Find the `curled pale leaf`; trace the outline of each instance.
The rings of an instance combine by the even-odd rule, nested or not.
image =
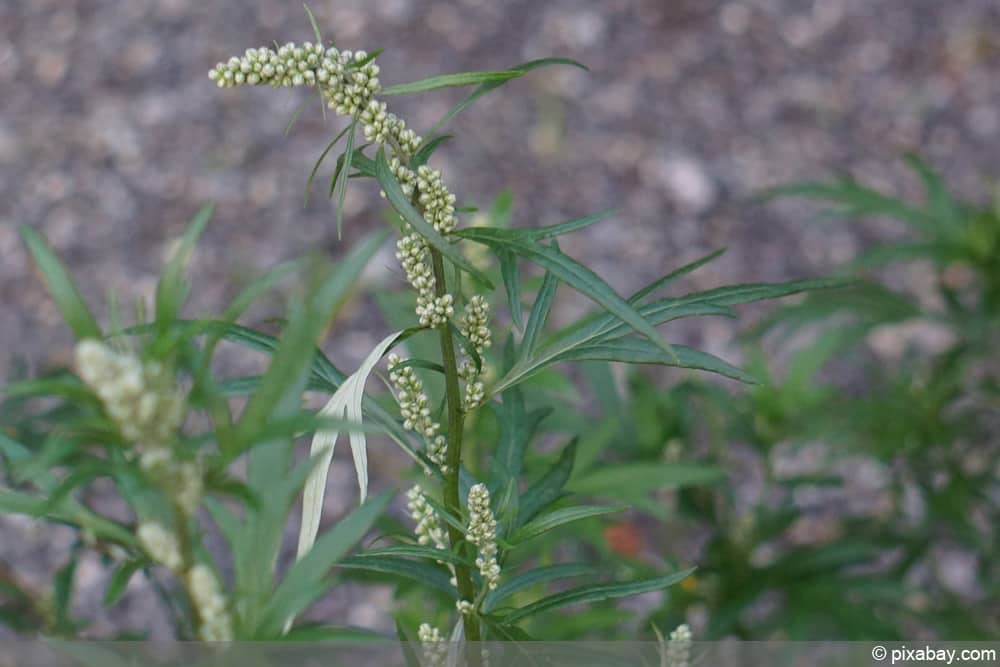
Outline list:
[[[317,431],[311,443],[310,456],[322,455],[320,460],[306,481],[303,493],[303,507],[297,553],[297,558],[301,559],[312,548],[318,533],[328,473],[340,431]],[[403,332],[399,331],[384,338],[368,355],[355,373],[344,381],[320,412],[322,416],[343,419],[358,423],[362,422],[362,402],[365,384],[374,367],[389,348]],[[366,499],[368,482],[366,446],[366,438],[363,432],[349,432],[352,453],[358,478],[361,503]]]

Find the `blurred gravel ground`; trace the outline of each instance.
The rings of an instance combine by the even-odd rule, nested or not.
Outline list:
[[[749,198],[762,187],[845,169],[894,191],[917,191],[897,157],[918,148],[965,194],[985,199],[1000,172],[1000,5],[994,0],[743,0],[595,0],[426,2],[415,0],[315,0],[310,4],[327,36],[345,48],[387,48],[380,58],[384,83],[403,82],[442,72],[501,68],[549,54],[577,58],[592,70],[541,70],[492,94],[451,123],[457,146],[444,148],[435,159],[462,202],[486,206],[502,187],[514,190],[516,225],[551,223],[609,208],[621,208],[620,218],[567,239],[563,249],[587,261],[621,291],[629,291],[685,261],[725,245],[731,252],[690,279],[687,287],[818,275],[874,239],[898,235],[898,227],[875,220],[863,228],[812,224],[806,207],[793,203],[753,204]],[[94,303],[152,297],[158,267],[187,220],[206,199],[219,205],[193,266],[194,312],[216,307],[247,278],[277,262],[319,248],[336,257],[378,223],[379,199],[370,184],[349,192],[344,242],[337,241],[332,208],[320,182],[304,208],[302,192],[313,161],[341,125],[303,90],[217,90],[205,74],[212,65],[251,46],[313,37],[298,1],[86,0],[7,0],[0,8],[0,338],[0,377],[10,376],[21,361],[33,372],[68,358],[68,334],[30,267],[15,227],[26,223],[45,233]],[[350,367],[382,333],[367,307],[354,308],[328,345],[334,360]],[[5,523],[0,534],[0,558],[20,562],[66,548]],[[414,129],[426,129],[462,94],[450,91],[392,101]],[[673,336],[734,358],[731,323],[706,321]],[[360,625],[376,623],[377,608],[341,600]],[[398,280],[389,251],[370,274],[373,281]],[[568,318],[587,304],[569,299],[557,317]],[[288,137],[282,133],[298,104],[308,102]]]

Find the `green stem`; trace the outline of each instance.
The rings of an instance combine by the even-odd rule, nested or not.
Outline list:
[[[448,417],[446,463],[448,470],[444,477],[443,503],[454,516],[462,517],[459,486],[464,419],[454,341],[450,327],[446,325],[439,328],[443,366],[445,371],[445,379]],[[472,601],[475,597],[475,589],[468,566],[456,562],[455,571],[460,599]],[[436,294],[440,297],[448,293],[443,259],[439,251],[431,247],[430,253],[435,281]],[[479,622],[474,613],[464,617],[466,640],[474,642],[481,641]],[[465,536],[460,530],[449,524],[448,531],[452,546],[464,542]]]
[[[182,560],[181,572],[175,573],[180,580],[186,595],[191,613],[192,628],[194,639],[198,639],[202,621],[200,610],[196,602],[194,593],[189,586],[188,575],[195,563],[194,545],[191,539],[189,522],[183,510],[174,502],[172,508],[174,515],[179,548]]]

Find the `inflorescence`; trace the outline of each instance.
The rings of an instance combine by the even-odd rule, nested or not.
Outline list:
[[[430,461],[439,467],[443,473],[447,473],[446,456],[446,438],[440,434],[440,423],[432,418],[428,397],[423,388],[423,383],[417,376],[412,367],[403,367],[399,356],[391,353],[388,358],[390,380],[396,392],[396,398],[404,421],[403,425],[405,429],[414,431],[423,436]]]
[[[483,579],[490,590],[494,590],[498,586],[501,570],[497,560],[497,546],[496,535],[497,523],[490,506],[490,494],[486,486],[480,483],[471,487],[468,494],[468,505],[469,523],[467,533],[467,540],[477,547],[479,554],[476,560],[476,564]]]
[[[218,64],[208,74],[221,88],[241,85],[316,86],[330,107],[360,124],[366,140],[385,150],[390,171],[423,218],[441,235],[451,235],[457,224],[455,198],[446,185],[439,170],[411,163],[424,141],[376,97],[381,90],[375,58],[362,51],[350,52],[307,42],[300,46],[290,42],[275,50],[265,47],[247,50],[244,55]],[[404,223],[396,254],[406,280],[416,293],[415,314],[422,328],[449,328],[455,315],[456,296],[444,292],[437,283],[429,243],[409,225]],[[434,417],[421,380],[396,354],[388,357],[389,375],[406,429],[417,432],[424,440],[428,460],[444,474],[454,473],[446,464],[447,441]],[[482,377],[482,355],[491,344],[488,303],[482,295],[474,295],[468,300],[456,326],[476,354],[466,351],[457,370],[465,388],[461,407],[466,413],[481,405],[486,398]],[[478,548],[477,566],[488,589],[495,589],[501,571],[497,561],[496,522],[490,509],[489,492],[480,483],[470,490],[468,539]],[[444,531],[419,488],[408,493],[410,512],[417,524],[417,537],[421,544],[432,543],[438,548],[447,548]],[[438,631],[425,624],[420,627],[420,638],[426,647],[441,641]],[[459,611],[470,613],[472,602],[465,601]]]
[[[107,345],[92,338],[78,342],[75,355],[77,371],[81,379],[91,388],[101,401],[105,411],[118,428],[122,436],[137,451],[142,469],[157,482],[176,505],[188,516],[193,515],[201,501],[203,482],[201,470],[196,462],[178,460],[173,447],[185,413],[185,399],[170,372],[159,362],[143,362],[135,356],[113,350]]]

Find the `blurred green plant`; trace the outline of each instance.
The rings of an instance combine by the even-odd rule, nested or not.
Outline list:
[[[997,636],[1000,520],[997,426],[1000,406],[996,341],[1000,340],[1000,203],[978,206],[950,195],[940,177],[914,155],[906,160],[925,187],[925,202],[914,203],[886,196],[849,178],[779,187],[768,196],[804,196],[833,206],[824,217],[894,217],[911,227],[911,239],[878,246],[862,254],[843,271],[857,281],[844,289],[806,295],[799,303],[778,309],[747,336],[750,370],[763,381],[735,398],[711,384],[693,379],[663,391],[639,373],[631,377],[627,399],[614,399],[628,411],[630,426],[613,448],[623,456],[656,464],[682,457],[725,468],[731,483],[683,490],[671,497],[669,531],[708,536],[697,557],[700,572],[691,585],[673,592],[654,618],[661,625],[677,624],[688,613],[707,613],[706,638],[877,639],[934,636],[944,639],[985,639]],[[887,265],[932,272],[934,294],[882,285],[873,269]],[[784,371],[778,375],[769,374],[761,350],[764,346],[784,349]],[[794,460],[805,453],[818,458],[803,470],[794,470]],[[859,491],[859,478],[873,475],[883,482]]]

